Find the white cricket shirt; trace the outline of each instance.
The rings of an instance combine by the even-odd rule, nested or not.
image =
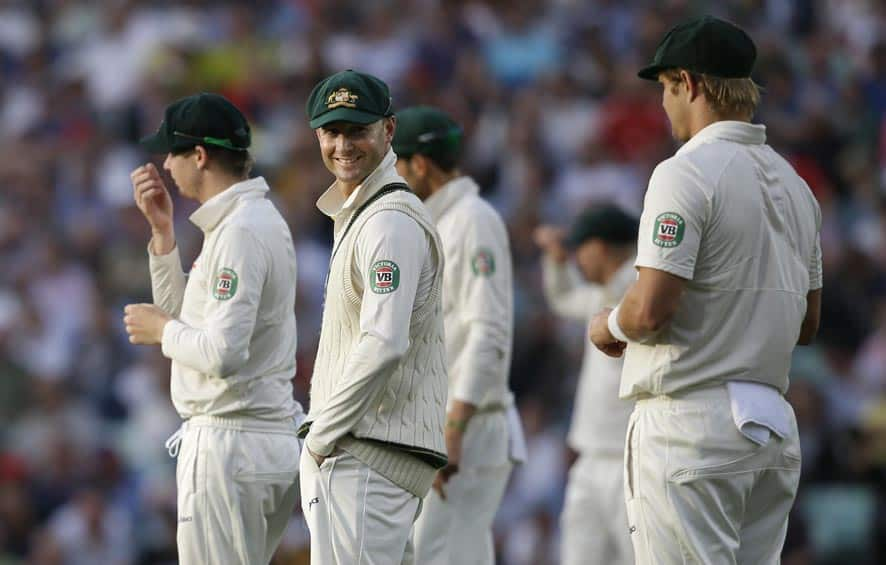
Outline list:
[[[295,376],[296,322],[294,311],[296,279],[295,251],[288,226],[273,204],[266,198],[269,188],[265,180],[260,177],[238,183],[206,201],[189,218],[205,233],[202,250],[187,276],[183,272],[178,248],[163,256],[149,255],[154,303],[176,318],[165,325],[162,337],[162,351],[172,362],[171,393],[175,408],[184,419],[199,415],[221,416],[231,414],[268,419],[288,418],[302,413],[302,407],[293,399],[291,380]]]
[[[450,398],[482,407],[490,405],[508,406],[513,402],[508,383],[512,345],[513,323],[513,288],[511,258],[507,231],[501,218],[493,208],[479,196],[479,186],[469,177],[463,176],[454,179],[428,198],[425,203],[439,231],[445,258],[443,286],[443,308],[448,360]]]
[[[623,366],[623,359],[607,356],[588,341],[585,348],[567,440],[568,445],[578,452],[587,453],[591,452],[622,453],[624,448],[624,439],[634,402],[619,399],[619,387]],[[618,304],[627,289],[636,279],[636,271],[631,260],[626,261],[605,285],[593,284],[583,280],[572,264],[558,263],[546,255],[542,263],[545,296],[552,309],[559,315],[589,323],[593,316],[604,308],[613,308]]]
[[[821,211],[808,186],[785,160],[765,143],[765,126],[733,121],[719,121],[701,130],[672,157],[656,167],[649,184],[640,225],[636,266],[658,269],[688,280],[675,317],[663,330],[645,342],[628,344],[620,393],[623,398],[667,394],[695,386],[732,381],[748,381],[770,385],[783,394],[787,390],[790,361],[806,311],[806,294],[822,285],[820,239]]]

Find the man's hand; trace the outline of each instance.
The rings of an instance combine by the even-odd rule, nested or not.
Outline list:
[[[314,460],[316,463],[318,467],[322,465],[326,458],[327,457],[316,454],[308,448],[306,444],[304,445],[305,449],[307,449],[309,454]]]
[[[444,501],[446,496],[444,486],[454,474],[458,472],[461,458],[464,433],[467,425],[467,420],[451,413],[447,418],[445,432],[445,441],[446,445],[448,462],[446,466],[439,470],[434,480],[433,487]],[[472,405],[455,401],[459,411],[459,415],[463,414],[461,408],[469,406],[471,416],[476,408]]]
[[[173,205],[171,197],[157,169],[153,164],[149,163],[134,170],[130,175],[135,203],[150,224],[153,237],[153,250],[156,254],[165,255],[173,249],[175,244],[173,226]]]
[[[124,322],[126,331],[129,336],[129,341],[134,344],[149,345],[161,343],[164,325],[174,318],[157,306],[150,304],[131,304],[124,307]]]
[[[613,357],[622,357],[627,344],[614,338],[608,328],[608,318],[612,308],[606,308],[594,316],[590,326],[589,335],[591,341],[598,349],[607,355]]]
[[[562,263],[568,259],[568,252],[563,245],[563,240],[565,236],[564,230],[555,226],[545,225],[541,225],[534,231],[533,236],[534,241],[539,248],[557,262]]]

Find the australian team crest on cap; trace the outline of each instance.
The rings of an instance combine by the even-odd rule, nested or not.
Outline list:
[[[360,97],[352,93],[346,88],[339,88],[327,97],[327,108],[332,109],[340,107],[357,108],[356,101]]]
[[[659,247],[670,248],[678,246],[683,240],[685,228],[685,222],[680,215],[672,212],[666,212],[657,217],[655,223],[653,237],[653,243]]]

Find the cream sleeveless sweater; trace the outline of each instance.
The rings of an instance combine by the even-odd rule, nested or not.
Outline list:
[[[319,346],[311,386],[311,408],[306,425],[310,425],[313,416],[324,409],[360,336],[361,293],[356,290],[352,276],[355,248],[362,228],[373,215],[385,210],[401,212],[414,220],[429,236],[431,253],[436,268],[431,288],[425,301],[414,305],[409,328],[409,348],[387,377],[387,382],[351,433],[337,442],[337,446],[359,459],[396,484],[418,496],[424,496],[431,486],[436,470],[446,462],[443,428],[448,385],[441,300],[443,254],[439,238],[427,211],[414,194],[404,191],[386,194],[368,206],[336,245],[329,273]]]

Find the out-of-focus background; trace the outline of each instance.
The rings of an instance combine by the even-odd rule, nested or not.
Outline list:
[[[754,78],[766,88],[758,119],[768,125],[769,142],[795,165],[822,204],[825,274],[823,325],[816,344],[796,352],[790,396],[800,423],[804,459],[802,484],[785,549],[785,564],[886,563],[886,37],[886,4],[879,0],[427,0],[93,1],[0,2],[0,564],[175,564],[175,469],[162,444],[179,423],[168,397],[168,363],[156,349],[129,346],[121,325],[123,304],[151,300],[146,251],[147,225],[132,202],[128,172],[148,159],[134,142],[157,127],[166,103],[199,90],[222,92],[242,108],[253,122],[256,173],[267,177],[295,236],[299,265],[297,314],[299,327],[297,397],[305,399],[319,332],[321,298],[330,245],[330,225],[313,204],[331,181],[304,116],[304,100],[315,81],[345,67],[371,72],[391,84],[396,108],[419,102],[443,106],[463,121],[468,139],[463,169],[475,176],[510,228],[516,275],[515,355],[511,377],[528,435],[530,461],[514,475],[495,525],[499,563],[541,565],[558,563],[558,524],[568,460],[564,441],[584,340],[584,327],[556,319],[542,299],[539,254],[530,236],[539,223],[567,224],[585,205],[612,200],[638,213],[651,168],[676,149],[660,104],[660,87],[634,77],[667,29],[685,16],[709,12],[732,19],[750,31],[760,50]],[[186,263],[200,250],[200,232],[186,220],[196,205],[176,198],[177,235]],[[275,563],[298,563],[303,557],[308,533],[296,514]]]

